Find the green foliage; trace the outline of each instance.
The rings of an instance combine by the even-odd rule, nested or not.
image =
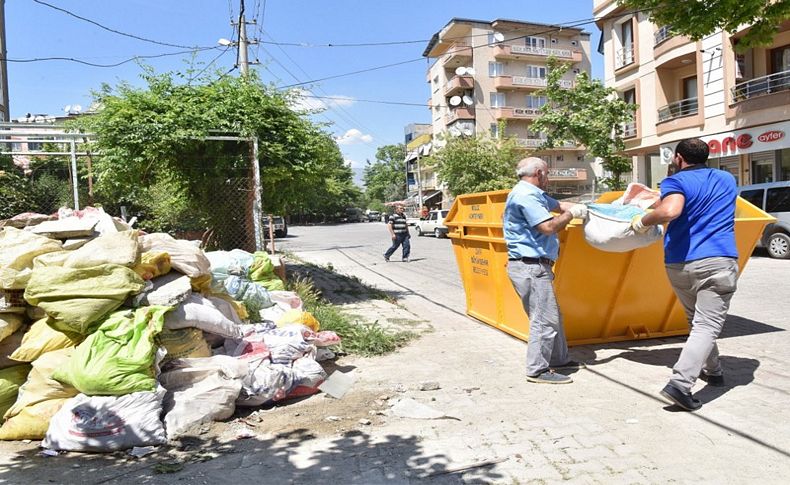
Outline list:
[[[603,168],[612,174],[602,181],[613,190],[622,190],[625,184],[620,178],[621,174],[632,170],[630,160],[620,154],[625,148],[622,136],[623,132],[623,124],[632,120],[636,105],[627,103],[618,97],[614,89],[605,87],[600,81],[591,79],[584,71],[576,77],[573,87],[569,89],[560,87],[560,81],[571,66],[549,57],[547,87],[538,94],[546,96],[548,101],[542,108],[539,118],[532,123],[532,129],[543,133],[547,137],[541,149],[549,149],[573,140],[585,145],[590,154],[603,160]]]
[[[740,38],[736,47],[741,51],[751,47],[770,45],[781,23],[790,19],[790,0],[718,0],[714,1],[696,0],[618,0],[619,4],[635,10],[647,10],[651,20],[659,26],[664,25],[670,26],[673,33],[685,35],[696,41],[720,29],[732,33],[744,24],[753,26]]]
[[[241,77],[214,75],[184,82],[185,75],[174,73],[157,74],[148,68],[142,77],[147,85],[138,88],[124,81],[113,87],[106,85],[93,94],[99,109],[95,115],[78,118],[72,128],[95,134],[95,141],[90,148],[103,154],[94,161],[95,194],[107,206],[127,205],[147,213],[150,219],[140,222],[153,228],[192,229],[201,224],[211,227],[223,224],[245,222],[232,217],[242,217],[250,208],[251,142],[202,141],[206,136],[221,135],[257,137],[264,212],[281,214],[332,211],[334,205],[343,207],[346,199],[357,197],[360,191],[353,186],[352,174],[332,137],[303,113],[293,110],[294,94],[263,84],[254,73]]]
[[[9,170],[0,170],[0,219],[6,219],[23,212],[30,211],[35,207],[35,203],[29,181],[14,169],[9,167]]]
[[[454,196],[461,194],[504,189],[512,187],[516,180],[514,169],[517,162],[523,154],[523,150],[518,147],[514,139],[510,138],[494,139],[487,133],[469,137],[449,137],[445,146],[425,161],[426,166],[433,165],[440,179],[447,184],[449,192]],[[499,133],[504,133],[504,126],[502,126]]]
[[[368,200],[384,202],[404,199],[407,194],[405,157],[406,153],[404,144],[398,144],[378,147],[376,154],[376,160],[373,164],[368,161],[363,174],[363,182]]]

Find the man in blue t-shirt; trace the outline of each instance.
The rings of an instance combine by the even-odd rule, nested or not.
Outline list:
[[[530,321],[526,371],[528,382],[558,384],[571,383],[573,378],[554,371],[561,369],[580,369],[583,364],[569,360],[567,344],[553,286],[554,276],[552,266],[559,254],[559,241],[556,233],[562,230],[575,218],[585,218],[587,211],[587,206],[557,201],[544,192],[548,185],[548,166],[541,158],[531,157],[519,161],[516,172],[520,180],[508,195],[503,218],[504,239],[507,245],[509,262],[507,267],[508,275]],[[551,215],[552,211],[560,212],[558,216]]]
[[[668,383],[660,393],[670,401],[689,412],[701,408],[701,402],[691,396],[691,390],[698,376],[710,385],[723,387],[724,381],[716,340],[723,328],[731,299],[735,291],[738,273],[738,255],[735,242],[734,225],[737,186],[734,177],[728,172],[707,167],[709,148],[705,142],[695,137],[678,142],[673,162],[678,171],[661,182],[661,201],[654,211],[633,220],[632,227],[636,232],[645,232],[649,226],[668,222],[664,245],[665,263],[670,283],[686,313],[691,330]]]

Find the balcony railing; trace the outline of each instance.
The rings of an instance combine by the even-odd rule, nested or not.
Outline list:
[[[545,138],[527,137],[529,138],[517,138],[516,142],[519,146],[531,148],[537,148],[541,147],[546,140]],[[579,145],[574,141],[567,141],[560,144],[553,149],[564,148],[575,148]]]
[[[637,136],[637,126],[635,120],[630,122],[622,124],[623,138],[629,138]]]
[[[587,180],[587,170],[580,168],[549,168],[549,178],[554,181],[582,181]]]
[[[752,97],[765,95],[790,89],[790,70],[787,70],[736,84],[733,90],[733,100],[736,102],[742,101]]]
[[[539,47],[520,45],[509,45],[512,54],[547,56],[551,56],[569,58],[573,57],[573,51],[569,49],[563,49]]]
[[[547,87],[547,78],[537,78],[522,76],[512,76],[512,86],[524,86]],[[573,82],[569,80],[560,80],[560,86],[564,88],[570,88],[573,86]]]
[[[657,46],[673,36],[670,30],[672,26],[664,26],[654,33],[654,46]]]
[[[697,114],[698,112],[698,98],[694,97],[695,98],[689,98],[674,102],[658,109],[658,121],[659,123],[681,117]]]
[[[615,58],[615,68],[618,69],[633,63],[635,62],[633,43],[616,51]]]

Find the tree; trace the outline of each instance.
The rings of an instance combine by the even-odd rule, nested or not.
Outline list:
[[[462,194],[511,188],[515,180],[515,165],[523,154],[523,150],[518,147],[512,138],[493,139],[489,134],[479,134],[472,137],[449,137],[445,146],[423,163],[435,166],[439,178],[446,184],[453,197]],[[500,126],[500,133],[504,133],[504,126]]]
[[[613,88],[606,88],[600,81],[590,79],[586,72],[581,73],[576,77],[573,88],[562,88],[559,82],[571,66],[549,57],[547,87],[539,93],[547,97],[547,103],[541,109],[539,118],[533,122],[532,129],[544,133],[546,137],[542,149],[553,148],[567,141],[576,141],[584,145],[592,156],[602,159],[603,168],[612,174],[602,181],[613,190],[622,190],[625,184],[620,179],[621,174],[632,170],[631,161],[621,154],[625,147],[622,136],[624,124],[633,120],[636,105],[630,104],[619,98]]]
[[[366,195],[369,202],[375,201],[384,202],[404,199],[407,194],[405,157],[406,153],[404,144],[385,145],[378,148],[376,152],[376,161],[372,163],[368,160],[363,173],[363,181],[366,191]]]
[[[705,0],[619,0],[619,4],[635,10],[646,10],[655,24],[670,26],[673,33],[685,35],[694,40],[698,40],[720,29],[726,32],[734,32],[742,25],[751,25],[750,29],[740,39],[736,47],[740,50],[762,45],[770,45],[781,23],[790,18],[790,0],[719,0],[715,1]]]

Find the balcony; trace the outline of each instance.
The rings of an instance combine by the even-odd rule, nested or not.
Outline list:
[[[564,60],[570,60],[573,62],[582,62],[582,52],[567,49],[536,47],[521,45],[498,44],[494,49],[494,57],[504,59],[521,59],[525,60],[532,59],[545,61],[550,55]]]
[[[541,148],[546,139],[542,138],[529,137],[527,138],[517,138],[516,141],[517,145],[527,148]],[[553,148],[546,148],[547,151],[553,150],[576,149],[579,147],[575,141],[567,141]]]
[[[502,108],[495,108],[494,115],[496,119],[536,119],[539,115],[540,108],[514,108],[504,107]]]
[[[543,88],[547,86],[547,78],[537,78],[522,76],[497,76],[494,80],[494,85],[496,89],[530,89]],[[569,80],[560,80],[560,86],[563,88],[573,88],[573,81]]]
[[[627,123],[623,123],[621,126],[623,134],[623,138],[632,138],[637,136],[637,126],[635,120]]]
[[[475,120],[475,114],[474,109],[470,108],[462,107],[457,108],[451,109],[450,113],[445,116],[445,124],[448,125],[458,120]]]
[[[658,123],[660,123],[687,116],[698,114],[698,98],[694,97],[676,101],[658,109]]]
[[[615,68],[616,70],[632,64],[635,62],[635,55],[633,43],[629,45],[617,50],[615,54]]]
[[[446,84],[444,90],[444,96],[451,96],[459,92],[470,89],[474,89],[474,78],[471,76],[465,75],[463,76],[455,76],[450,79]]]
[[[736,84],[732,89],[733,98],[733,102],[736,103],[757,97],[771,94],[790,89],[790,70],[788,70],[757,78]]]
[[[659,45],[673,36],[670,30],[671,26],[664,26],[657,30],[654,34],[654,47]]]
[[[549,168],[549,179],[553,182],[587,181],[587,170],[579,168]]]
[[[469,62],[472,57],[472,48],[467,44],[458,42],[451,45],[448,49],[446,54],[441,58],[442,65],[446,68],[450,68],[459,67]]]

